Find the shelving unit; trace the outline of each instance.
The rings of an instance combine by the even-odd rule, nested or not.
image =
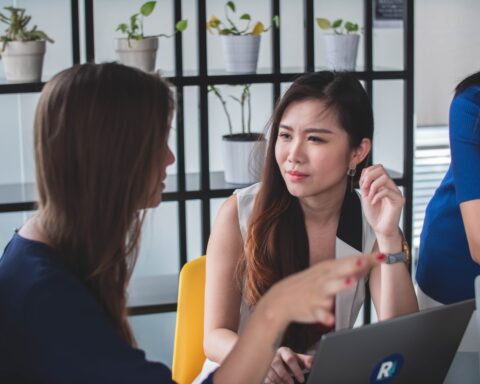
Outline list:
[[[190,200],[199,200],[201,204],[202,249],[205,250],[211,228],[210,199],[228,197],[238,186],[225,183],[223,179],[223,172],[210,172],[209,155],[208,103],[207,90],[208,84],[224,84],[233,85],[249,83],[262,84],[272,84],[272,105],[281,95],[281,84],[290,82],[303,73],[320,69],[315,65],[314,20],[314,0],[303,0],[305,54],[303,67],[282,72],[280,58],[280,29],[273,29],[269,32],[272,40],[272,72],[261,70],[256,74],[242,75],[232,75],[219,71],[208,71],[207,44],[205,25],[207,0],[199,0],[197,8],[198,73],[194,74],[184,71],[182,34],[175,34],[174,39],[175,65],[174,73],[166,74],[167,78],[176,88],[177,101],[176,118],[177,145],[176,149],[177,165],[177,175],[167,177],[167,188],[162,200],[178,202],[178,220],[180,267],[187,262],[187,243],[186,202]],[[414,7],[413,0],[405,0],[404,37],[403,41],[404,65],[402,70],[373,70],[373,0],[363,0],[364,14],[364,68],[353,73],[357,78],[363,82],[372,102],[373,97],[373,82],[379,80],[403,80],[404,116],[404,155],[403,174],[391,173],[397,184],[402,187],[406,200],[404,215],[404,235],[411,244],[412,236],[412,192],[413,170],[414,88],[413,36],[414,24]],[[185,148],[184,89],[188,86],[197,86],[199,94],[200,170],[199,174],[187,174],[185,170]],[[34,184],[0,185],[0,212],[26,211],[35,209],[35,199]],[[85,43],[86,61],[95,62],[94,29],[94,0],[83,0],[85,20]],[[72,36],[72,64],[80,63],[79,1],[71,0]],[[158,298],[157,302],[146,305],[133,305],[132,313],[149,313],[175,310],[176,306],[172,299],[164,299]],[[44,83],[24,84],[10,84],[2,83],[0,87],[0,94],[38,92],[43,88]],[[282,11],[279,0],[270,0],[271,15],[279,15],[282,20]],[[173,20],[180,20],[182,16],[182,1],[174,1]],[[366,299],[365,314],[365,323],[370,321],[370,302]],[[143,301],[137,297],[138,303]]]

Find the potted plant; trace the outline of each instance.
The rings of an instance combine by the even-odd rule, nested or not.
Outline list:
[[[262,33],[267,31],[274,25],[278,28],[279,20],[278,15],[274,16],[272,20],[272,25],[266,28],[263,23],[258,21],[251,28],[251,16],[247,13],[242,14],[239,18],[239,22],[246,23],[243,28],[239,28],[231,18],[230,13],[236,14],[236,4],[232,1],[228,1],[225,5],[225,15],[226,23],[219,20],[216,16],[212,16],[207,23],[207,30],[211,33],[217,33],[220,35],[222,44],[225,66],[226,71],[230,73],[256,73],[257,67],[259,47]]]
[[[229,130],[227,135],[222,136],[222,146],[224,163],[225,169],[224,176],[226,183],[239,184],[251,184],[259,181],[264,160],[266,147],[266,140],[262,133],[251,132],[251,103],[250,84],[246,84],[242,86],[242,91],[240,97],[230,96],[231,99],[235,101],[240,105],[241,117],[241,133],[233,133],[233,127],[229,111],[227,105],[227,101],[222,95],[219,89],[213,85],[208,86],[208,91],[213,93],[217,97],[221,104],[227,118]]]
[[[182,32],[187,28],[188,22],[186,19],[178,21],[175,27],[176,31],[170,35],[162,34],[147,36],[144,35],[144,29],[143,25],[144,17],[151,15],[155,8],[156,1],[148,1],[141,6],[139,12],[131,15],[129,23],[123,23],[119,24],[116,30],[126,35],[126,37],[116,39],[116,43],[115,50],[121,63],[141,69],[147,72],[153,72],[155,69],[156,56],[158,47],[158,37],[171,37],[177,32]]]
[[[323,30],[331,31],[331,33],[326,33],[322,35],[325,48],[327,67],[334,70],[341,71],[355,71],[356,63],[360,35],[358,24],[338,19],[332,22],[330,20],[323,18],[317,18],[316,21],[319,27]]]
[[[8,25],[4,34],[0,36],[0,40],[2,43],[0,51],[2,59],[4,63],[5,76],[8,82],[39,82],[41,79],[44,55],[45,55],[47,41],[53,43],[53,41],[45,32],[38,30],[36,24],[32,29],[28,29],[27,26],[32,17],[25,14],[25,9],[21,8],[17,8],[9,6],[3,8],[11,13],[8,17],[0,12],[0,21]]]

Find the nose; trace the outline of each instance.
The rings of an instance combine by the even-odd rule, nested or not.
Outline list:
[[[292,140],[290,144],[287,160],[290,163],[300,163],[304,161],[303,144],[300,140]]]
[[[172,164],[175,162],[175,158],[176,159],[174,154],[170,147],[171,146],[167,146],[167,152],[165,161],[165,165],[167,166]]]

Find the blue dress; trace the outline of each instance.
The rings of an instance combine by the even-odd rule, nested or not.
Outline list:
[[[416,274],[416,279],[422,291],[430,297],[439,302],[447,304],[475,297],[474,288],[474,278],[480,274],[480,265],[474,262],[471,257],[459,205],[464,202],[480,198],[480,86],[471,86],[462,92],[453,99],[450,109],[449,126],[451,158],[451,164],[444,178],[427,207],[424,224],[421,235],[418,266]]]
[[[100,304],[85,286],[60,264],[57,252],[45,244],[27,239],[15,234],[5,249],[4,255],[0,260],[0,383],[80,383],[102,384],[111,383],[172,383],[170,370],[163,364],[147,361],[143,351],[133,348],[124,340],[113,326]],[[204,383],[213,383],[213,374]]]

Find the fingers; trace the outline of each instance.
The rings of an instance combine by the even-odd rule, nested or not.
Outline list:
[[[403,198],[401,192],[385,170],[382,165],[374,165],[363,170],[360,180],[360,187],[362,191],[362,197],[369,199],[373,199],[376,195],[378,191],[385,189],[390,189],[396,193],[388,195],[395,201],[401,202]]]
[[[275,357],[272,362],[270,371],[273,371],[273,374],[271,375],[273,382],[283,383],[288,384],[293,384],[293,380],[283,361],[280,351],[283,348],[279,348]]]
[[[379,253],[366,253],[357,255],[323,262],[329,264],[325,276],[339,278],[352,278],[357,279],[368,273],[372,267],[384,261],[384,257],[382,258]],[[312,268],[321,268],[321,262]],[[348,285],[348,280],[342,281]]]
[[[300,361],[304,368],[310,370],[312,366],[314,357],[310,355],[304,354],[297,354],[297,357],[299,361]]]
[[[302,382],[304,381],[304,375],[302,371],[302,368],[299,363],[300,363],[299,359],[295,353],[289,348],[285,347],[280,347],[278,352],[285,365],[290,372],[295,377],[297,381]]]

